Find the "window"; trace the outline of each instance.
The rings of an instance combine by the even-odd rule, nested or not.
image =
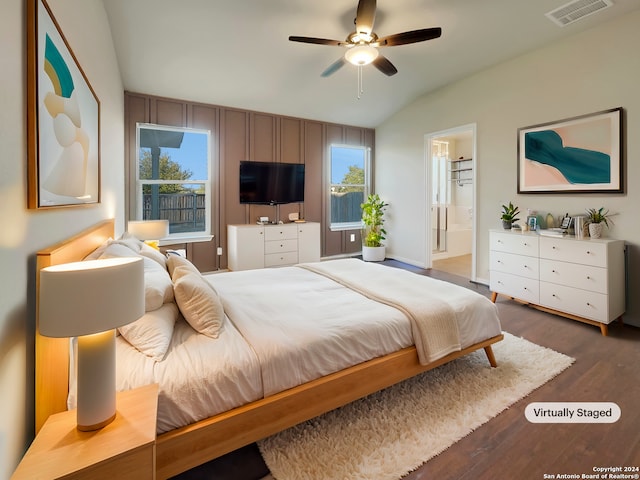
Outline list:
[[[369,191],[370,163],[370,148],[359,146],[330,145],[330,200],[329,204],[330,220],[330,229],[337,230],[360,228],[361,224],[361,205]]]
[[[137,124],[137,153],[136,214],[137,220],[149,220],[164,219],[169,220],[170,236],[174,238],[201,237],[210,235],[211,227],[210,214],[211,196],[210,131],[143,124]]]

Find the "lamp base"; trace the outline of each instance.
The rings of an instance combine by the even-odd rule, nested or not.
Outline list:
[[[115,366],[115,330],[109,330],[100,333],[78,337],[77,428],[81,431],[91,431],[100,429],[112,422],[116,417]]]

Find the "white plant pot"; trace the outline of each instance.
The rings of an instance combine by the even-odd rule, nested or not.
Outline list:
[[[362,252],[363,260],[366,261],[379,262],[385,260],[385,246],[375,247],[362,246]]]
[[[603,230],[603,224],[601,223],[590,223],[588,226],[589,229],[589,233],[590,237],[596,239],[601,238]]]

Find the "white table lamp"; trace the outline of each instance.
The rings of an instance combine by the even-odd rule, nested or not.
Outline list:
[[[169,235],[169,220],[144,220],[142,221],[128,221],[127,231],[140,240],[157,249],[158,249],[159,240]]]
[[[144,294],[144,270],[142,257],[100,259],[64,264],[43,268],[40,273],[39,330],[42,335],[52,337],[78,337],[77,424],[79,430],[88,431],[100,429],[115,419],[116,412],[115,369],[115,328],[133,322],[145,313]]]

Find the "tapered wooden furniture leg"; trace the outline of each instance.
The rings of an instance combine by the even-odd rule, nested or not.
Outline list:
[[[489,346],[483,347],[489,362],[492,367],[497,367],[497,364],[494,353],[491,346],[490,344]]]

